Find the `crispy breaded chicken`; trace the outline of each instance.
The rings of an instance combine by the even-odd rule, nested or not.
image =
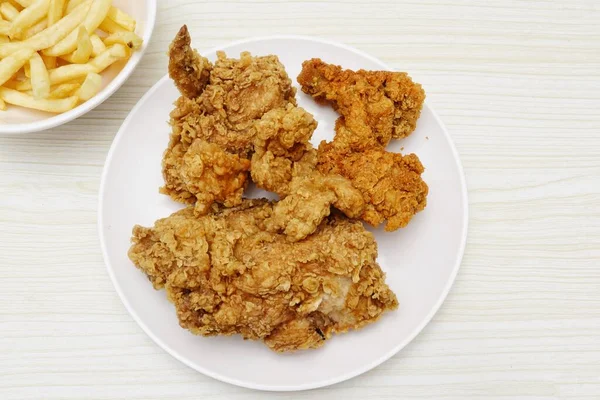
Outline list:
[[[330,143],[323,142],[319,148],[319,170],[326,174],[338,174],[345,177],[351,181],[353,186],[362,193],[365,204],[364,210],[360,217],[364,221],[374,226],[385,223],[385,231],[393,231],[406,226],[415,214],[425,208],[428,191],[428,185],[420,178],[425,169],[415,154],[403,155],[386,151],[382,148],[376,147],[360,152],[342,152]]]
[[[417,156],[413,154],[405,156],[385,151],[385,147],[392,138],[407,137],[415,128],[425,97],[421,86],[413,82],[406,73],[382,71],[344,70],[338,66],[325,63],[319,59],[304,61],[298,80],[304,92],[313,96],[320,103],[331,103],[340,115],[336,123],[334,140],[330,143],[322,142],[318,149],[317,169],[325,175],[338,174],[350,180],[354,188],[358,189],[364,198],[365,206],[360,218],[374,226],[386,222],[385,229],[391,231],[406,226],[415,214],[425,208],[428,188],[421,176],[424,169]]]
[[[346,179],[334,172],[325,174],[316,169],[317,154],[309,141],[316,126],[316,122],[311,115],[301,108],[289,105],[286,109],[275,109],[265,114],[255,127],[256,131],[254,135],[255,152],[252,157],[251,172],[252,179],[257,186],[280,195],[281,200],[274,206],[273,217],[268,220],[267,227],[272,231],[283,232],[292,240],[301,240],[315,231],[323,219],[329,215],[332,205],[349,217],[359,217],[365,208],[362,194]]]
[[[135,227],[129,257],[149,278],[156,289],[165,288],[169,299],[175,306],[181,326],[196,334],[207,336],[241,334],[244,338],[262,340],[272,349],[279,352],[321,347],[333,334],[359,328],[377,320],[384,311],[395,309],[398,305],[396,297],[384,281],[385,276],[376,262],[377,248],[372,234],[365,230],[360,222],[353,222],[342,216],[330,216],[321,223],[313,234],[298,242],[290,242],[285,235],[268,232],[265,225],[273,215],[273,204],[263,200],[244,200],[240,206],[227,209],[219,207],[216,212],[200,217],[195,216],[192,208],[187,208],[155,223],[153,228]]]
[[[406,73],[385,71],[345,70],[339,66],[326,63],[319,59],[311,59],[303,63],[302,70],[297,79],[303,91],[322,103],[331,103],[341,116],[336,125],[336,142],[357,152],[375,145],[386,146],[392,138],[402,138],[408,136],[415,129],[425,98],[425,94],[420,84],[414,83]]]
[[[361,193],[342,177],[325,175],[316,169],[316,152],[310,141],[317,124],[312,115],[297,106],[290,80],[276,56],[253,57],[243,52],[239,60],[226,58],[223,53],[218,53],[218,59],[213,65],[190,47],[191,41],[185,25],[179,32],[170,47],[169,72],[181,94],[171,115],[172,135],[163,159],[163,171],[165,186],[160,190],[178,201],[194,205],[197,215],[204,215],[215,202],[230,207],[240,204],[250,170],[252,179],[258,187],[277,193],[284,200],[276,206],[275,216],[269,225],[270,230],[287,233],[291,240],[300,240],[312,233],[330,212],[333,205],[351,217],[357,217],[363,212],[364,204]]]
[[[169,75],[173,80],[181,94],[185,97],[193,99],[200,95],[208,83],[212,64],[205,58],[199,55],[198,52],[190,47],[191,40],[186,24],[180,30],[172,42],[169,47],[169,65],[168,67]]]
[[[240,59],[227,58],[223,52],[219,52],[217,61],[213,64],[190,47],[191,41],[187,27],[183,25],[169,48],[169,73],[182,95],[177,101],[171,115],[172,132],[170,142],[163,158],[163,174],[166,185],[160,190],[175,200],[189,204],[199,203],[195,210],[201,214],[207,211],[213,202],[229,205],[239,204],[247,179],[250,158],[253,150],[252,137],[254,123],[270,110],[295,104],[295,91],[283,66],[275,56],[254,57],[245,52],[240,55]],[[202,193],[207,184],[207,177],[204,172],[212,167],[209,160],[222,157],[227,160],[219,168],[216,179],[211,175],[212,194],[208,196]],[[191,147],[197,139],[211,145]],[[223,189],[217,188],[216,184],[224,185]],[[186,174],[186,170],[196,172]]]

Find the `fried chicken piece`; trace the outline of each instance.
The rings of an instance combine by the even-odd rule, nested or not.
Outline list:
[[[129,257],[149,278],[156,289],[165,288],[169,299],[175,306],[181,326],[196,334],[207,336],[241,334],[244,338],[262,340],[272,349],[279,352],[321,347],[333,334],[359,328],[377,320],[384,311],[395,309],[398,305],[396,297],[384,281],[385,276],[376,262],[377,250],[373,236],[361,224],[337,215],[326,218],[312,235],[299,242],[289,242],[285,235],[267,232],[265,225],[273,213],[273,204],[264,200],[244,200],[240,206],[227,209],[216,207],[217,211],[202,217],[196,217],[191,206],[156,222],[153,228],[134,227]]]
[[[364,202],[361,193],[353,187],[350,181],[334,173],[325,175],[316,169],[316,152],[309,141],[317,124],[312,115],[301,108],[289,105],[286,109],[275,109],[265,114],[255,126],[254,144],[255,152],[252,157],[251,174],[254,183],[259,187],[277,194],[283,199],[275,205],[273,215],[266,225],[271,231],[283,232],[293,241],[301,240],[315,231],[323,219],[329,215],[332,205],[350,217],[359,217],[364,209]]]
[[[402,138],[407,136],[415,129],[425,98],[425,93],[419,84],[413,82],[406,73],[385,71],[345,70],[339,66],[326,63],[319,59],[311,59],[303,63],[302,70],[297,79],[305,93],[309,94],[321,103],[331,103],[341,116],[336,123],[336,141],[353,150],[358,151],[377,145],[386,146],[392,138]]]
[[[290,193],[289,185],[300,164],[312,163],[313,170],[316,164],[316,158],[307,156],[307,152],[314,152],[310,140],[317,124],[312,115],[301,108],[290,104],[285,108],[274,109],[266,113],[254,126],[254,153],[252,157],[251,174],[253,182],[259,187],[283,197]],[[309,173],[308,169],[302,172]]]
[[[194,141],[201,140],[218,146],[219,150],[198,152],[188,158],[200,159],[205,165],[209,160],[201,160],[204,155],[211,157],[228,153],[249,160],[253,151],[253,124],[270,110],[296,104],[295,91],[283,66],[275,56],[252,57],[248,52],[242,52],[239,59],[230,59],[222,52],[218,52],[218,59],[213,65],[190,47],[191,40],[187,28],[183,26],[170,46],[169,55],[169,73],[182,95],[175,103],[175,108],[171,113],[172,134],[163,158],[163,174],[166,185],[160,190],[177,201],[193,205],[198,199],[198,190],[206,183],[201,180],[195,181],[195,175],[182,176],[185,169],[184,158]],[[218,181],[226,187],[219,191],[225,196],[214,196],[213,201],[222,204],[240,204],[242,191],[229,188],[241,188],[239,172],[246,169],[239,162],[233,172],[220,176]],[[211,206],[210,197],[202,197],[206,202],[197,207],[197,211],[206,210]]]
[[[385,151],[385,147],[391,139],[405,137],[415,129],[425,96],[421,86],[415,83],[404,73],[380,71],[358,71],[344,70],[338,66],[327,64],[318,59],[305,61],[298,79],[303,91],[313,96],[318,102],[331,104],[341,115],[336,122],[334,140],[330,143],[323,142],[319,145],[317,168],[323,175],[338,174],[350,180],[354,188],[359,190],[366,204],[360,218],[374,226],[386,222],[385,229],[391,231],[406,226],[414,214],[424,209],[428,188],[421,178],[424,169],[417,156],[413,154],[406,156]]]
[[[205,58],[199,55],[198,52],[190,47],[191,39],[186,25],[184,24],[169,47],[169,64],[168,69],[170,77],[172,78],[181,94],[185,97],[193,99],[200,95],[208,83],[210,72],[212,68],[212,64]]]
[[[386,151],[382,148],[375,147],[361,152],[346,152],[337,150],[333,144],[322,142],[319,148],[319,170],[326,174],[339,174],[349,179],[354,187],[362,193],[366,206],[360,218],[371,225],[376,226],[386,221],[385,231],[393,231],[406,226],[415,214],[425,208],[428,191],[428,187],[421,177],[424,169],[416,154],[403,155]]]
[[[203,215],[207,213],[210,206],[215,202],[230,207],[240,204],[243,192],[247,183],[248,172],[250,168],[250,160],[241,157],[227,152],[217,145],[197,138],[191,145],[183,156],[181,168],[180,167],[182,181],[190,192],[195,193],[196,199],[195,210],[198,215]]]

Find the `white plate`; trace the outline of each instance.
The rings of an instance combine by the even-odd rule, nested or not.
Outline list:
[[[113,94],[129,77],[141,59],[149,43],[155,23],[157,5],[156,0],[114,0],[113,5],[128,13],[136,20],[136,33],[141,36],[144,42],[141,48],[137,51],[125,62],[119,62],[112,65],[101,73],[102,77],[102,88],[98,94],[73,109],[63,113],[57,114],[28,109],[8,104],[6,111],[0,111],[0,133],[13,134],[36,132],[56,127],[75,119],[98,106]]]
[[[407,139],[397,141],[390,146],[391,150],[417,153],[426,168],[424,179],[430,187],[427,208],[416,216],[407,228],[393,233],[374,230],[379,247],[379,263],[387,275],[387,281],[399,298],[400,309],[386,314],[380,321],[359,331],[335,336],[323,348],[283,355],[272,352],[260,342],[244,341],[239,337],[207,338],[193,335],[179,327],[173,306],[167,301],[164,291],[155,291],[143,273],[136,269],[127,256],[133,224],[151,226],[156,219],[168,216],[182,206],[157,192],[163,181],[161,174],[161,157],[169,138],[168,114],[178,93],[170,79],[163,77],[138,103],[122,125],[109,152],[101,182],[99,209],[99,232],[103,251],[108,270],[118,293],[131,314],[149,336],[170,354],[189,366],[211,377],[240,386],[266,390],[299,390],[326,386],[354,377],[378,365],[395,354],[419,333],[439,308],[451,287],[460,265],[467,235],[467,193],[464,177],[455,147],[443,125],[431,108],[425,106],[416,131]],[[286,36],[255,39],[231,44],[223,48],[229,56],[237,57],[242,50],[256,55],[277,54],[294,81],[304,60],[315,57],[350,68],[391,69],[384,63],[347,46],[308,38]],[[299,91],[298,104],[313,113],[319,124],[312,143],[332,137],[336,114],[330,108],[316,105],[313,100]],[[211,59],[216,59],[215,49],[202,54]]]

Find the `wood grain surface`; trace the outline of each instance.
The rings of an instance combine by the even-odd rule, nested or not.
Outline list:
[[[224,1],[160,0],[156,28],[147,54],[129,81],[102,106],[70,124],[43,133],[0,137],[0,399],[288,399],[508,399],[600,399],[600,4],[596,1],[364,1]],[[379,58],[398,69],[408,71],[427,90],[428,100],[449,128],[459,150],[468,180],[471,215],[468,244],[459,276],[445,304],[425,330],[397,356],[361,377],[324,389],[298,393],[262,393],[223,384],[185,367],[154,344],[128,315],[111,284],[102,259],[96,229],[98,187],[104,160],[118,127],[139,98],[166,72],[166,48],[181,24],[187,23],[200,50],[244,38],[275,33],[309,35],[347,43]]]

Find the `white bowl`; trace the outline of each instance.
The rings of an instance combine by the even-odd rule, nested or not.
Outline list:
[[[49,113],[20,107],[8,104],[6,111],[0,111],[0,133],[15,134],[35,132],[52,128],[64,124],[77,118],[98,106],[114,93],[129,77],[141,59],[148,45],[154,28],[157,6],[157,0],[114,0],[113,5],[128,13],[137,21],[136,33],[142,37],[144,42],[141,48],[137,51],[125,62],[114,64],[100,74],[103,78],[101,91],[95,96],[71,110],[60,114]]]

